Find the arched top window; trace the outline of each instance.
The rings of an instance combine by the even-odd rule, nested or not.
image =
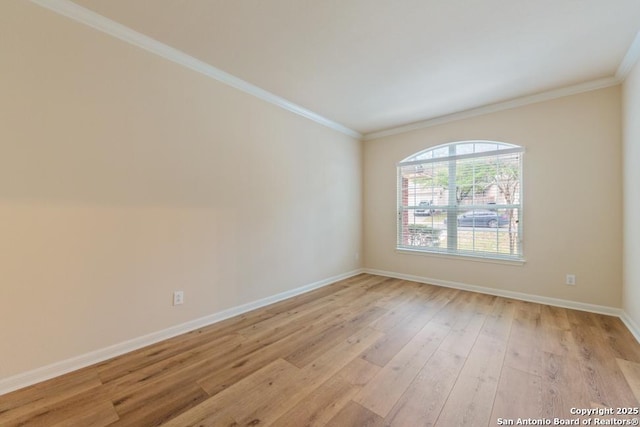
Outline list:
[[[423,150],[410,156],[398,163],[398,249],[436,253],[517,260],[522,260],[522,158],[524,149],[516,145],[502,142],[473,140],[448,143]]]
[[[501,142],[491,141],[463,141],[444,144],[429,148],[414,154],[399,163],[403,164],[416,161],[421,162],[425,161],[441,160],[455,156],[470,155],[488,155],[489,153],[499,151],[503,153],[507,150],[511,150],[522,151],[522,148],[516,145]]]

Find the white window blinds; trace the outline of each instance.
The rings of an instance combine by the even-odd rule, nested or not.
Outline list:
[[[510,144],[488,141],[465,141],[442,145],[416,153],[398,164],[398,208],[397,245],[399,249],[493,258],[522,260],[522,166],[523,148]]]

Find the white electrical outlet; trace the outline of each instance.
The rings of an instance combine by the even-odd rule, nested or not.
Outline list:
[[[567,274],[566,277],[566,284],[569,285],[575,285],[576,283],[576,276],[573,274]]]
[[[180,305],[184,303],[184,291],[174,291],[173,296],[173,305]]]

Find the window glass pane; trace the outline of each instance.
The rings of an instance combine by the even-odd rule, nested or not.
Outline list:
[[[398,193],[399,206],[398,227],[398,246],[431,252],[519,259],[522,257],[521,244],[521,152],[501,154],[495,152],[503,148],[519,148],[510,144],[482,141],[471,141],[440,146],[409,158],[413,163],[418,155],[426,159],[439,158],[443,161],[429,161],[422,164],[400,165]],[[487,151],[488,156],[460,158],[450,158],[464,154],[476,154]]]
[[[463,155],[474,154],[493,151],[505,150],[520,147],[510,144],[488,141],[470,141],[466,142],[462,142],[446,144],[434,147],[430,149],[419,152],[403,160],[401,163],[408,162],[446,158],[455,155]]]
[[[476,144],[475,142],[474,152],[476,153],[492,151],[498,150],[502,147],[497,143],[487,142],[477,142]]]
[[[470,154],[474,153],[474,143],[457,143],[455,147],[455,155],[459,155]]]
[[[457,221],[455,226],[456,244],[455,249],[462,253],[475,253],[483,255],[494,255],[510,257],[519,255],[518,208],[509,209],[490,209],[458,210]],[[446,237],[450,239],[452,234],[448,233]]]

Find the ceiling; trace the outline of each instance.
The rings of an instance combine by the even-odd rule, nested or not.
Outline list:
[[[363,134],[379,131],[555,89],[614,76],[640,28],[640,1],[636,0],[73,0],[78,4],[326,118]]]

